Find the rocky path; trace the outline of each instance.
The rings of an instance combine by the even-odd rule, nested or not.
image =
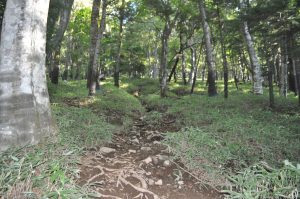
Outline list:
[[[214,190],[203,188],[201,190],[199,184],[188,173],[184,171],[183,166],[171,160],[171,154],[168,152],[167,147],[161,144],[163,137],[161,133],[157,131],[147,130],[147,127],[142,118],[136,121],[131,129],[127,132],[120,133],[115,135],[112,142],[101,148],[90,149],[81,160],[81,169],[80,186],[87,186],[96,193],[94,198],[129,199],[210,199],[221,198],[219,194]]]

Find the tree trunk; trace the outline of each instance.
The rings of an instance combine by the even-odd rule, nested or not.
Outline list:
[[[48,93],[47,89],[45,69],[45,54],[46,28],[49,0],[20,0],[16,1],[12,0],[8,0],[5,12],[0,50],[0,144],[0,150],[4,150],[12,146],[20,146],[28,144],[36,144],[44,137],[56,131],[55,126],[52,120]]]
[[[167,17],[165,24],[165,25],[162,36],[162,41],[161,39],[162,45],[161,57],[160,66],[160,93],[161,97],[166,97],[167,91],[167,66],[168,60],[167,62],[168,48],[168,43],[169,37],[171,33],[170,19],[168,18]]]
[[[63,0],[62,4],[62,8],[59,14],[59,21],[57,29],[50,41],[47,44],[47,58],[49,63],[50,63],[49,67],[49,71],[51,78],[51,82],[55,84],[58,84],[59,72],[60,52],[61,44],[63,37],[68,25],[72,8],[74,1],[75,0]],[[51,19],[50,15],[48,19]],[[52,58],[54,60],[48,60]]]
[[[155,62],[152,67],[152,77],[153,79],[157,79],[159,75],[159,69],[158,71],[159,63],[158,50],[157,43],[155,43],[154,54]]]
[[[222,54],[223,64],[224,82],[224,98],[228,98],[228,65],[226,52],[226,48],[224,42],[223,29],[224,31],[224,24],[222,24],[221,19],[219,5],[217,8],[219,27],[220,35],[220,39]]]
[[[211,33],[210,28],[207,22],[206,12],[205,9],[203,0],[199,0],[199,5],[202,22],[203,29],[205,38],[206,54],[206,58],[208,66],[208,94],[209,96],[213,96],[217,95],[217,91],[215,83],[216,68],[215,64],[215,60],[214,56],[213,51],[211,40]]]
[[[269,90],[269,96],[270,108],[274,108],[275,106],[274,96],[273,85],[273,70],[274,66],[271,64],[273,63],[271,59],[271,55],[267,55],[267,60],[268,70],[268,74]]]
[[[99,56],[101,41],[105,30],[106,22],[106,14],[107,2],[106,0],[102,0],[102,8],[101,21],[96,40],[96,44],[93,58],[93,62],[91,70],[90,79],[89,91],[89,95],[92,96],[96,93],[96,89],[99,76],[99,73],[97,73],[98,69],[99,61]],[[100,84],[98,84],[99,88],[100,90]]]
[[[87,76],[87,88],[89,88],[90,90],[92,79],[93,67],[94,59],[96,48],[98,36],[98,32],[99,26],[98,28],[99,14],[99,10],[101,2],[101,0],[93,0],[93,3],[91,17],[90,39],[89,58]]]
[[[263,80],[261,69],[261,65],[260,64],[254,48],[253,41],[251,35],[249,31],[248,24],[246,21],[243,21],[242,24],[243,34],[247,45],[248,51],[252,66],[252,71],[253,71],[252,75],[253,81],[253,93],[256,94],[263,94],[263,88],[262,84]],[[245,9],[246,8],[244,0],[240,0],[240,3],[241,9]]]
[[[283,43],[283,48],[281,48],[280,59],[280,75],[279,92],[280,96],[287,97],[288,85],[288,58],[287,47],[286,40],[284,40]]]
[[[119,22],[119,34],[118,39],[117,54],[117,58],[114,70],[114,86],[119,87],[119,77],[120,73],[121,55],[122,44],[123,32],[123,27],[125,11],[125,0],[122,0],[122,4],[120,9]]]

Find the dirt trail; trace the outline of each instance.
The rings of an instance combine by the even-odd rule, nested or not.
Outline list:
[[[98,193],[94,198],[129,199],[203,199],[213,199],[222,197],[216,191],[204,188],[200,189],[195,180],[181,169],[179,165],[171,161],[170,154],[165,146],[160,143],[163,138],[160,132],[149,129],[141,117],[140,119],[136,120],[129,132],[125,132],[114,135],[113,141],[104,147],[89,150],[82,159],[80,185],[88,186]]]

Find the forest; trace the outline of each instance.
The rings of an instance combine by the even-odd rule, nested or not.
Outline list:
[[[0,199],[86,199],[91,198],[130,199],[300,199],[300,0],[0,0]]]

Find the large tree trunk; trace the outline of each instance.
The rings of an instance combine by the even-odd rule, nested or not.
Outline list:
[[[103,0],[102,3],[102,10],[100,27],[98,31],[98,34],[96,40],[96,44],[93,58],[93,62],[91,68],[90,80],[89,91],[89,95],[91,96],[95,94],[96,92],[96,87],[99,75],[97,72],[98,71],[99,59],[100,46],[104,31],[105,31],[106,19],[106,12],[107,4],[106,0]]]
[[[162,36],[162,41],[161,39],[162,45],[161,57],[160,66],[160,93],[161,97],[166,97],[167,91],[167,66],[168,60],[167,62],[168,48],[168,42],[171,31],[170,19],[167,19],[165,23],[165,25]]]
[[[263,88],[262,84],[263,80],[261,68],[259,61],[254,48],[253,41],[251,35],[249,31],[248,24],[246,21],[243,21],[242,24],[243,33],[247,46],[248,51],[252,66],[252,71],[253,71],[252,75],[253,81],[253,93],[256,94],[263,94]],[[244,0],[240,0],[240,3],[241,9],[245,9],[245,4]]]
[[[114,86],[119,87],[119,77],[120,73],[121,55],[122,44],[123,34],[123,27],[125,11],[125,0],[122,0],[122,4],[120,9],[119,20],[119,34],[118,38],[117,53],[117,58],[114,70]]]
[[[47,57],[49,65],[49,71],[51,79],[51,83],[58,84],[59,72],[60,56],[61,44],[63,37],[68,25],[72,8],[74,1],[75,0],[64,0],[60,3],[62,3],[62,7],[59,14],[59,22],[55,32],[51,37],[50,41],[47,44]],[[51,20],[51,16],[49,16],[47,20]]]
[[[216,73],[216,69],[215,60],[214,56],[213,51],[211,40],[211,33],[210,28],[207,22],[206,12],[205,9],[203,0],[199,0],[199,5],[202,22],[203,29],[204,33],[206,50],[206,59],[208,66],[208,94],[209,96],[213,96],[217,95],[217,91],[215,83]]]
[[[46,82],[45,67],[45,54],[46,28],[49,0],[17,0],[8,0],[5,12],[0,50],[0,144],[0,150],[4,150],[11,146],[19,146],[38,143],[42,138],[55,132],[55,127],[52,121],[50,107],[49,99]]]

